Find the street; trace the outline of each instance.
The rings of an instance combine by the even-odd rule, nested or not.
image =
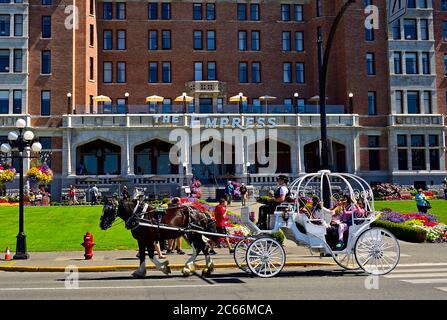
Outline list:
[[[78,289],[67,289],[66,284],[70,287],[72,283],[66,274],[38,272],[33,273],[11,272],[0,272],[0,299],[122,299],[137,300],[141,299],[154,300],[253,300],[326,299],[332,300],[347,299],[385,299],[389,300],[400,299],[447,299],[447,247],[443,244],[412,244],[401,242],[402,255],[400,265],[391,273],[382,277],[371,277],[360,271],[343,271],[338,266],[328,267],[285,268],[276,278],[262,279],[243,273],[236,269],[218,269],[209,279],[196,275],[185,279],[178,270],[169,277],[155,271],[148,272],[146,279],[140,280],[132,279],[130,271],[118,272],[79,273]]]

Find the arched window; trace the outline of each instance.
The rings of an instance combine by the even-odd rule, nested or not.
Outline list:
[[[173,146],[172,144],[168,143],[155,139],[143,144],[136,146],[134,149],[135,175],[159,174],[158,175],[174,174],[178,174],[178,165],[170,163],[169,155],[170,151]]]
[[[83,145],[77,148],[77,175],[119,175],[121,172],[121,148],[118,146],[99,139]]]

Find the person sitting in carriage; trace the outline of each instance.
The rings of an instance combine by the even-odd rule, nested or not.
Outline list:
[[[258,224],[257,224],[260,229],[267,230],[267,220],[268,216],[273,214],[277,206],[284,202],[288,199],[290,192],[287,186],[288,181],[288,177],[284,175],[280,175],[277,179],[277,187],[274,193],[273,197],[270,196],[267,203],[259,208],[259,213]]]

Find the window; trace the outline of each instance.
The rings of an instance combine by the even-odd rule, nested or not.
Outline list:
[[[203,63],[201,62],[195,62],[194,65],[194,80],[197,81],[202,81],[203,79]]]
[[[93,81],[94,79],[94,59],[95,58],[91,57],[89,59],[89,79]]]
[[[288,32],[282,32],[282,50],[285,51],[291,51],[291,36],[290,32],[286,31]]]
[[[170,20],[171,18],[171,4],[169,3],[162,3],[161,6],[161,19],[164,20]]]
[[[444,62],[444,75],[447,76],[447,54],[444,54],[443,60]]]
[[[158,63],[156,62],[150,62],[149,65],[149,83],[157,83],[158,81]]]
[[[304,50],[304,45],[303,32],[300,31],[295,33],[295,50],[298,52],[303,52]]]
[[[21,73],[23,70],[23,54],[22,49],[14,49],[14,62],[13,71],[17,73]]]
[[[43,16],[42,19],[42,38],[51,38],[51,16]]]
[[[424,113],[427,114],[432,114],[432,95],[431,91],[424,91],[423,93],[423,97]]]
[[[106,20],[112,20],[113,18],[113,14],[112,3],[110,2],[104,2],[103,5],[103,19]]]
[[[407,94],[407,106],[408,114],[419,114],[420,112],[419,93],[418,91],[408,91]]]
[[[9,114],[9,91],[3,90],[1,91],[0,92],[0,114]]]
[[[397,74],[402,74],[402,56],[401,52],[394,52],[394,73]]]
[[[52,0],[42,0],[42,5],[52,5]]]
[[[417,40],[417,20],[415,19],[404,19],[404,35],[406,40]]]
[[[5,72],[10,72],[10,53],[9,49],[0,49],[0,72],[7,73]]]
[[[157,50],[158,48],[158,32],[155,30],[150,30],[149,33],[149,46],[148,44],[149,50]]]
[[[377,115],[376,97],[376,92],[374,91],[369,91],[368,94],[368,115]]]
[[[447,0],[441,0],[441,10],[443,11],[447,11]]]
[[[119,83],[126,83],[126,63],[124,62],[117,62],[117,75],[116,82]]]
[[[251,34],[251,50],[254,51],[260,51],[260,32],[258,31],[252,31]]]
[[[368,41],[374,41],[374,29],[372,28],[366,28],[365,26],[365,40]]]
[[[90,15],[94,15],[94,9],[95,5],[94,4],[94,0],[89,0],[89,11]]]
[[[392,27],[393,40],[400,40],[401,38],[401,25],[400,20],[397,20],[393,22]]]
[[[112,62],[104,62],[103,65],[103,82],[106,83],[111,83],[113,80],[113,67]]]
[[[41,74],[42,74],[46,75],[51,74],[51,51],[42,51],[41,56]]]
[[[119,20],[125,20],[126,18],[126,4],[121,2],[117,2],[116,5],[116,19]]]
[[[239,4],[241,3],[237,4],[237,20],[244,21],[242,20],[247,20],[247,8],[246,4]]]
[[[165,50],[170,50],[171,48],[171,31],[167,30],[163,30],[162,33],[162,49]]]
[[[0,15],[0,36],[10,36],[10,15]]]
[[[296,82],[301,84],[305,83],[305,76],[304,63],[300,62],[297,62],[296,65]]]
[[[250,4],[250,20],[253,21],[259,21],[260,19],[260,9],[259,4]]]
[[[422,55],[422,68],[423,74],[431,74],[430,59],[430,53],[426,52],[423,52]]]
[[[425,142],[424,140],[425,136],[423,135],[411,135],[411,150],[412,170],[426,170],[425,153]]]
[[[216,67],[216,62],[208,62],[207,65],[207,80],[208,80],[212,81],[217,80]]]
[[[398,156],[398,170],[408,170],[408,153],[406,148],[407,146],[407,136],[405,135],[397,135]]]
[[[126,31],[124,30],[117,30],[117,36],[116,49],[119,50],[126,50]]]
[[[321,0],[316,0],[316,16],[319,17],[321,16],[322,10],[322,5]]]
[[[193,19],[196,20],[202,20],[202,4],[200,3],[194,3],[193,6]]]
[[[44,116],[49,116],[51,113],[51,92],[49,91],[42,91],[41,94],[41,115]]]
[[[426,19],[420,19],[421,36],[421,40],[429,40],[429,27],[428,20]]]
[[[216,19],[215,4],[213,3],[207,3],[206,6],[206,20],[214,20]]]
[[[51,150],[52,148],[52,138],[50,137],[39,137],[39,143],[41,143],[43,151],[44,150]]]
[[[148,4],[148,20],[157,20],[158,18],[158,3],[155,3],[153,2]]]
[[[216,50],[215,33],[215,31],[207,31],[207,50],[214,51],[212,50]]]
[[[248,81],[248,72],[247,63],[245,62],[240,62],[239,65],[239,82],[242,83],[247,83]]]
[[[285,62],[287,63],[283,63],[283,82],[286,83],[291,83],[292,81],[292,64],[289,62]]]
[[[380,170],[380,151],[378,150],[369,150],[369,170],[372,171],[376,171]],[[379,136],[368,136],[368,147],[371,148],[379,148]]]
[[[303,5],[299,4],[296,4],[295,6],[294,4],[295,21],[300,22],[304,20],[303,17]]]
[[[165,113],[171,113],[172,111],[172,100],[169,98],[165,98],[163,101],[162,108],[162,112]]]
[[[23,36],[23,15],[16,14],[15,16],[14,14],[14,36],[20,37]]]
[[[162,65],[162,82],[165,83],[171,83],[171,63],[169,62],[163,62]]]
[[[282,21],[289,21],[291,20],[290,15],[290,4],[281,4],[281,17]]]
[[[90,47],[93,47],[94,45],[94,27],[93,25],[89,25],[89,43]]]
[[[194,50],[201,50],[203,49],[202,32],[203,31],[194,31]]]
[[[13,114],[22,114],[22,91],[20,90],[14,90],[13,93]]]
[[[418,74],[418,68],[417,53],[410,52],[406,52],[408,53],[405,53],[406,74]]]
[[[407,0],[407,4],[408,8],[416,8],[416,1],[414,0]]]
[[[251,72],[252,80],[253,83],[261,83],[261,66],[260,62],[253,62],[252,64],[252,68]]]
[[[443,21],[442,28],[442,38],[444,42],[447,42],[447,21]]]
[[[403,112],[403,91],[395,91],[395,109],[397,114],[402,114]]]
[[[239,31],[238,34],[238,45],[239,51],[246,51],[247,49],[247,35],[246,31]]]
[[[112,46],[113,41],[112,40],[112,31],[110,30],[104,30],[103,33],[103,50],[112,50],[113,47]]]
[[[367,53],[366,57],[367,63],[367,74],[370,75],[375,75],[375,57],[374,53]]]
[[[418,0],[418,7],[421,8],[428,8],[428,4],[427,0]]]

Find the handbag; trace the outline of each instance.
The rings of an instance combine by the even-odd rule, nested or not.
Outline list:
[[[426,200],[425,202],[425,206],[427,209],[431,209],[432,207],[430,203],[428,203],[430,202]]]

